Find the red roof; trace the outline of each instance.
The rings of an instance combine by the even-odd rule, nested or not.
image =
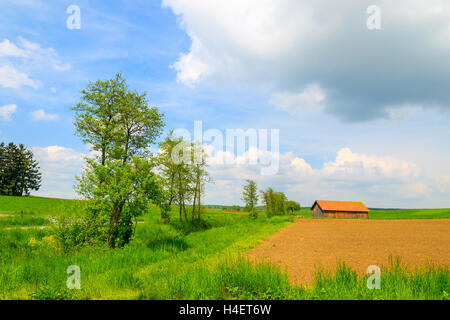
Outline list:
[[[337,211],[360,212],[369,212],[369,209],[361,202],[339,201],[317,200],[313,205],[311,208],[311,211],[317,203],[323,211]]]

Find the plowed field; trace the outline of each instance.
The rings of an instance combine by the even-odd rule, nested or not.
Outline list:
[[[420,220],[361,220],[302,219],[274,234],[248,253],[250,257],[267,259],[287,268],[289,277],[293,283],[304,284],[312,281],[315,269],[319,266],[326,270],[334,271],[338,261],[343,261],[361,274],[365,273],[368,266],[373,265],[384,266],[388,265],[390,256],[398,257],[410,267],[424,266],[428,263],[450,266],[450,219]]]

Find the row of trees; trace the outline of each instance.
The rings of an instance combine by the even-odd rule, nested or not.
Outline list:
[[[269,188],[265,191],[260,190],[260,195],[266,209],[267,216],[271,217],[275,215],[285,215],[288,211],[293,212],[301,209],[300,204],[294,201],[290,201],[283,192],[277,192],[272,189],[273,188]],[[250,217],[256,218],[257,214],[255,208],[259,200],[257,184],[251,180],[247,180],[247,184],[243,186],[243,194],[241,199],[245,202],[247,208],[250,212]]]
[[[178,204],[180,221],[188,219],[186,207],[186,203],[192,203],[191,219],[193,222],[196,217],[200,221],[201,215],[201,198],[204,193],[204,187],[207,182],[211,182],[211,179],[206,169],[207,165],[206,161],[207,155],[201,145],[193,143],[187,143],[181,138],[174,135],[172,130],[169,135],[160,145],[160,152],[157,158],[160,167],[161,175],[164,179],[167,196],[166,209],[173,204]],[[168,211],[163,209],[163,213]]]
[[[191,221],[196,217],[200,219],[201,196],[204,190],[204,185],[209,179],[206,169],[206,155],[201,146],[190,144],[175,136],[172,131],[160,145],[160,153],[154,156],[150,150],[150,145],[155,144],[165,125],[164,116],[156,107],[150,107],[146,95],[130,90],[124,78],[119,73],[112,79],[88,84],[87,88],[81,91],[81,100],[74,108],[76,134],[81,137],[82,141],[88,144],[97,156],[91,159],[86,159],[87,164],[81,176],[77,178],[76,191],[88,201],[82,218],[77,221],[82,224],[81,228],[73,223],[69,224],[77,230],[83,230],[82,242],[104,241],[112,248],[127,244],[134,233],[133,221],[153,203],[160,207],[162,216],[167,219],[172,203],[179,206],[180,220],[187,219],[186,203],[193,203]]]
[[[33,157],[33,153],[22,144],[16,145],[13,143],[6,144],[2,143],[0,145],[0,195],[20,196],[25,195],[29,195],[31,190],[39,190],[41,183],[41,175],[38,164]]]

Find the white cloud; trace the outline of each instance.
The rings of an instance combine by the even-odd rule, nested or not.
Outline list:
[[[34,88],[38,88],[43,84],[39,81],[30,79],[28,74],[17,71],[14,67],[7,65],[3,66],[0,66],[0,86],[7,88],[11,88],[15,89],[19,88],[23,86],[28,86]]]
[[[1,106],[0,109],[0,120],[4,121],[8,121],[11,120],[11,115],[16,112],[17,108],[18,107],[14,104],[10,104],[10,105]]]
[[[382,19],[382,30],[369,31],[366,26],[366,8],[373,3],[354,0],[333,1],[281,0],[216,1],[204,0],[163,0],[163,7],[170,8],[179,19],[180,27],[186,31],[192,42],[189,51],[181,54],[173,66],[177,71],[177,80],[190,86],[200,83],[207,83],[221,88],[225,85],[242,86],[255,86],[269,92],[273,105],[292,114],[304,108],[315,108],[325,97],[322,90],[310,93],[306,86],[319,82],[327,92],[327,105],[324,110],[344,120],[357,121],[379,118],[399,117],[394,110],[386,111],[387,106],[395,107],[420,105],[434,111],[436,105],[447,109],[450,94],[445,86],[435,86],[433,81],[448,83],[450,75],[450,61],[441,60],[450,53],[450,2],[443,0],[431,0],[426,2],[419,0],[382,0],[377,3],[381,9]],[[412,47],[421,48],[420,52],[410,51]],[[385,77],[392,73],[396,77]],[[411,74],[411,65],[415,71]]]
[[[177,71],[177,82],[183,83],[190,87],[194,87],[194,84],[198,81],[201,76],[206,76],[210,74],[210,70],[209,66],[200,61],[195,59],[191,53],[187,54],[181,54],[180,59],[171,66],[173,68]]]
[[[59,116],[56,114],[47,114],[44,109],[40,109],[30,113],[31,116],[34,120],[39,121],[51,121],[59,119]]]
[[[241,203],[240,199],[242,186],[246,179],[251,179],[256,181],[260,189],[271,187],[277,190],[285,192],[289,198],[299,201],[304,204],[311,204],[315,199],[353,200],[364,201],[368,205],[374,207],[418,207],[422,206],[435,207],[441,204],[436,201],[435,192],[445,192],[450,196],[450,186],[448,177],[440,176],[430,177],[424,174],[420,168],[413,163],[389,157],[385,157],[355,153],[348,148],[342,148],[337,153],[335,160],[324,163],[321,168],[314,169],[302,158],[296,156],[290,152],[278,155],[280,168],[278,174],[270,176],[263,176],[259,174],[262,164],[252,164],[242,161],[242,158],[251,159],[250,154],[256,151],[249,151],[241,157],[219,152],[221,156],[227,156],[234,160],[228,165],[223,165],[211,160],[209,170],[217,185],[207,185],[206,199],[207,203],[230,204],[236,204]],[[446,206],[442,201],[441,205]]]
[[[61,62],[55,49],[51,48],[42,48],[39,43],[32,42],[25,39],[20,36],[18,42],[24,52],[29,63],[33,64],[37,66],[41,64],[50,65],[51,68],[56,71],[64,71],[70,69],[72,65],[65,63]]]
[[[277,109],[286,111],[290,114],[298,113],[304,111],[312,111],[323,107],[323,103],[326,99],[326,95],[324,91],[321,87],[316,84],[312,84],[307,86],[303,91],[298,93],[286,92],[277,92],[273,94],[270,101],[273,106]]]
[[[54,197],[66,197],[71,198],[75,197],[75,193],[73,190],[73,186],[75,182],[75,176],[80,174],[84,165],[84,158],[88,155],[69,148],[58,146],[49,146],[47,147],[32,147],[35,158],[38,162],[43,176],[42,179],[43,183],[41,188],[36,194],[38,195]]]
[[[0,86],[17,89],[26,86],[34,88],[38,88],[42,86],[42,82],[38,80],[34,80],[30,78],[30,74],[38,72],[44,73],[48,73],[50,69],[58,72],[70,69],[72,65],[61,62],[56,51],[52,48],[43,48],[37,43],[31,42],[19,36],[17,44],[13,43],[8,39],[4,39],[0,44]]]
[[[436,185],[440,192],[445,193],[450,193],[450,175],[444,175],[440,174],[442,175],[435,175],[434,174],[433,179],[436,184]]]
[[[419,174],[419,170],[417,166],[408,162],[389,157],[381,157],[354,153],[348,148],[344,148],[338,151],[335,161],[325,163],[322,172],[328,176],[341,176],[339,177],[352,176],[359,180],[368,178],[377,179],[394,178],[407,180],[412,178],[416,178]]]
[[[28,56],[27,55],[24,50],[18,47],[13,43],[11,43],[8,39],[4,39],[0,44],[0,57],[2,56],[9,57],[7,56],[16,57],[20,57],[25,58]]]

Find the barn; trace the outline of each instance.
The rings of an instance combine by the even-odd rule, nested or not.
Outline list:
[[[343,218],[347,218],[368,219],[369,209],[361,202],[339,201],[316,200],[311,208],[313,217],[320,217]]]

